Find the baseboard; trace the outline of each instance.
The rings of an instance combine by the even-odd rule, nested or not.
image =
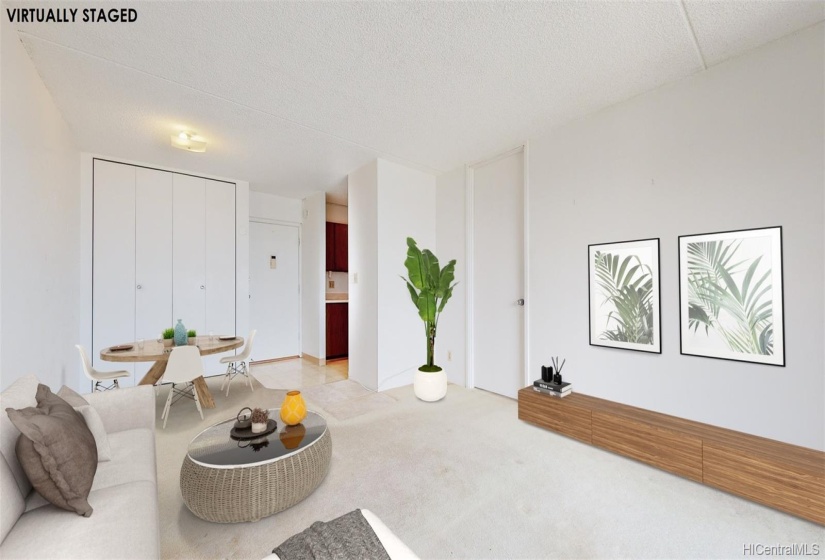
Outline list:
[[[305,353],[302,353],[301,357],[312,363],[316,365],[323,366],[325,366],[327,362],[326,359],[321,359]]]
[[[269,359],[263,360],[258,360],[250,362],[253,365],[265,364],[278,362],[298,359],[302,356],[295,355],[293,356],[289,356],[278,358]]]

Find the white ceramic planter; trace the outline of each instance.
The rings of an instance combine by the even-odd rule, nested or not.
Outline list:
[[[424,372],[420,370],[416,372],[414,379],[414,391],[416,396],[420,399],[427,402],[434,402],[442,399],[446,395],[447,389],[447,378],[446,374],[443,370],[438,372]]]
[[[260,433],[264,432],[267,428],[267,422],[261,423],[252,422],[251,427],[251,432],[254,433]]]

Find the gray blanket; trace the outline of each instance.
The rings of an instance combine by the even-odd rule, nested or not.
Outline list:
[[[360,510],[355,510],[328,522],[315,522],[307,529],[291,537],[272,551],[282,560],[390,560],[389,556]]]

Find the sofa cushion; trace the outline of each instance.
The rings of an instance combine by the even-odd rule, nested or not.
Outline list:
[[[111,451],[106,431],[101,418],[97,411],[80,395],[65,385],[58,391],[57,395],[71,405],[74,409],[82,414],[87,425],[95,440],[98,454],[98,462],[106,462],[111,460]]]
[[[16,457],[15,446],[20,433],[8,417],[0,412],[0,452],[6,460],[12,472],[20,491],[21,499],[30,493],[32,486]],[[39,382],[35,375],[28,375],[18,379],[4,391],[0,395],[0,411],[9,408],[20,409],[37,405],[35,397]]]
[[[147,481],[156,484],[157,480],[154,437],[154,431],[147,429],[136,429],[111,434],[109,440],[112,451],[112,460],[108,462],[99,462],[88,501],[93,508],[97,509],[95,491],[118,485],[136,481]],[[50,504],[34,489],[25,501],[25,511],[28,512]]]
[[[36,392],[37,408],[30,407],[19,410],[7,407],[6,412],[14,425],[21,433],[15,448],[18,459],[31,483],[43,497],[56,506],[86,516],[91,515],[92,509],[87,500],[97,467],[97,451],[95,441],[83,417],[61,398],[53,394],[47,386],[39,384]]]
[[[71,516],[51,504],[26,513],[21,516],[14,528],[0,546],[0,556],[3,560],[20,559],[78,558],[89,559],[148,559],[160,557],[158,506],[156,485],[150,482],[138,481],[93,491],[88,500],[96,505],[94,519]]]
[[[0,456],[0,495],[3,499],[0,499],[0,542],[3,541],[18,519],[23,514],[24,508],[24,503],[12,471],[4,457]]]

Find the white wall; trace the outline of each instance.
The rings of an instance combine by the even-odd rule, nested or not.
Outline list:
[[[455,277],[458,283],[453,290],[453,294],[440,318],[437,335],[435,361],[446,370],[450,383],[466,386],[466,314],[467,310],[466,291],[466,207],[465,168],[461,167],[437,178],[436,199],[436,242],[438,249],[436,254],[443,265],[452,259],[456,259]]]
[[[531,370],[537,372],[552,354],[567,357],[566,376],[583,393],[817,449],[825,449],[825,367],[822,349],[825,338],[824,264],[825,144],[823,137],[823,43],[822,23],[695,76],[566,125],[530,142]],[[678,235],[783,225],[786,368],[679,355],[677,240]],[[661,237],[662,356],[588,346],[587,244]]]
[[[343,205],[332,203],[326,203],[326,218],[328,222],[344,224],[348,224],[348,207]]]
[[[321,360],[326,359],[326,312],[324,300],[325,289],[326,243],[326,217],[325,194],[321,192],[306,197],[303,201],[303,221],[301,237],[301,298],[302,302],[301,321],[301,348],[302,353]]]
[[[436,179],[433,175],[395,163],[378,159],[377,219],[378,305],[378,391],[411,384],[417,368],[426,363],[426,339],[424,333],[424,325],[410,299],[409,292],[400,276],[406,276],[405,262],[407,249],[406,238],[413,237],[421,249],[428,248],[438,256],[436,245]]]
[[[375,391],[378,383],[378,307],[377,211],[378,163],[374,161],[348,175],[348,199],[349,207],[348,248],[350,284],[349,289],[349,378]]]
[[[251,219],[257,218],[269,221],[296,223],[301,223],[302,219],[302,201],[298,199],[293,199],[267,193],[263,193],[254,191],[249,191],[249,212],[248,217]]]
[[[74,347],[79,341],[80,279],[80,158],[70,130],[57,109],[7,18],[3,18],[0,28],[2,51],[0,66],[0,157],[2,164],[0,179],[0,317],[0,389],[7,387],[14,379],[33,372],[55,391],[65,384],[87,392],[89,386],[81,383],[79,357]]]

